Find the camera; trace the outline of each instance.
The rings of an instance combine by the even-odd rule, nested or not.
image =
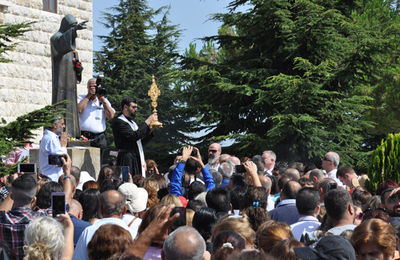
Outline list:
[[[104,73],[102,72],[100,72],[96,78],[96,83],[95,90],[96,95],[103,96],[105,96],[107,93],[106,89],[103,87],[102,86],[102,82],[104,78]]]
[[[191,156],[196,157],[197,155],[197,150],[195,149],[193,149],[191,153]],[[181,155],[182,155],[183,147],[179,149],[178,154]]]

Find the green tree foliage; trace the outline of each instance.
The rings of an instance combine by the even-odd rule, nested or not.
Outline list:
[[[367,129],[372,138],[370,143],[372,147],[379,145],[381,141],[388,133],[397,131],[400,127],[400,70],[400,19],[398,5],[398,1],[387,1],[375,0],[365,2],[364,12],[358,14],[354,19],[357,24],[362,29],[356,32],[363,36],[358,38],[370,54],[369,59],[365,63],[360,65],[366,68],[358,75],[360,80],[364,81],[364,87],[362,91],[374,98],[372,109],[368,111],[367,117],[375,123],[373,127]]]
[[[206,131],[205,135],[196,140],[200,142],[207,142],[211,139],[221,140],[230,138],[236,141],[226,150],[238,155],[250,155],[268,148],[277,152],[279,160],[316,160],[329,150],[338,152],[343,162],[361,167],[366,166],[365,141],[366,129],[373,129],[374,126],[366,114],[374,103],[372,98],[367,96],[373,91],[371,85],[379,79],[373,75],[383,64],[381,54],[396,53],[399,48],[387,45],[391,42],[383,39],[378,27],[366,26],[361,16],[373,13],[369,2],[384,2],[379,0],[363,1],[332,1],[242,0],[231,1],[229,13],[216,15],[215,19],[222,21],[223,25],[217,36],[207,37],[205,47],[198,54],[191,45],[182,63],[182,71],[178,71],[175,75],[184,80],[176,87],[184,94],[187,113],[194,116],[193,129]],[[246,6],[247,10],[242,12],[236,11],[239,6]],[[394,36],[397,32],[393,29],[388,35]],[[391,7],[381,4],[387,10]]]
[[[170,73],[176,68],[178,57],[177,44],[180,33],[176,26],[170,24],[168,17],[168,9],[164,7],[157,10],[150,9],[144,0],[121,0],[118,5],[112,8],[110,13],[104,13],[104,25],[111,30],[109,35],[99,37],[104,41],[104,47],[95,55],[95,70],[105,72],[105,83],[110,101],[119,113],[121,112],[120,103],[124,96],[131,96],[137,98],[139,110],[134,121],[141,124],[152,112],[151,102],[148,91],[152,82],[151,77],[155,75],[157,85],[161,92],[158,102],[158,111],[159,121],[163,123],[164,127],[155,131],[155,138],[145,146],[145,154],[147,159],[155,159],[163,172],[171,165],[173,161],[171,152],[175,151],[184,141],[187,137],[180,131],[187,129],[185,115],[180,112],[177,106],[178,102],[173,89]],[[113,142],[111,128],[107,127],[107,133],[109,144]]]
[[[19,36],[28,31],[30,31],[30,27],[29,29],[31,23],[22,23],[20,24],[0,24],[0,62],[10,62],[11,60],[3,57],[4,54],[8,51],[12,50],[16,47],[17,43],[12,43],[12,39]]]
[[[368,173],[369,180],[366,182],[368,188],[371,192],[375,192],[378,185],[386,180],[390,179],[398,183],[400,182],[400,132],[395,134],[389,134],[386,139],[382,139],[381,143],[372,154],[371,159],[369,166]]]
[[[25,141],[34,138],[34,134],[33,131],[41,127],[46,126],[51,126],[51,122],[52,122],[56,119],[58,115],[62,115],[66,112],[65,109],[61,108],[67,101],[63,101],[56,104],[50,105],[38,110],[33,111],[27,114],[23,115],[19,117],[15,120],[7,124],[7,123],[3,118],[1,123],[5,126],[0,126],[0,157],[6,157],[19,146],[22,146]],[[16,172],[16,165],[10,168],[6,167],[2,160],[0,162],[0,175],[5,175]]]

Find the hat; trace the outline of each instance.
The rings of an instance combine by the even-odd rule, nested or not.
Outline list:
[[[126,199],[126,204],[128,208],[128,210],[132,213],[140,212],[146,209],[148,197],[148,195],[147,191],[143,188],[138,188],[135,184],[131,183],[123,183],[118,189],[121,193],[125,195]]]
[[[294,248],[294,253],[295,251],[296,256],[302,259],[307,259],[314,260],[320,259],[349,260],[356,260],[355,251],[350,242],[345,238],[341,236],[329,235],[323,237],[317,242],[315,246],[312,245],[308,247],[302,247]]]
[[[77,189],[82,190],[83,188],[83,184],[88,181],[95,181],[95,179],[86,171],[81,171],[79,183],[76,188]]]

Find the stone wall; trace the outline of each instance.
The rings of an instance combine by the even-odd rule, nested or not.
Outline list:
[[[0,0],[0,23],[13,24],[24,22],[36,22],[31,26],[32,31],[26,33],[14,41],[19,43],[15,50],[8,53],[6,57],[13,60],[11,63],[0,63],[0,118],[4,118],[8,123],[21,115],[51,104],[51,93],[52,89],[51,66],[50,38],[59,28],[61,20],[66,14],[72,14],[80,22],[84,20],[88,20],[87,29],[78,31],[78,36],[76,42],[77,49],[84,68],[82,79],[82,83],[78,85],[78,94],[84,94],[86,91],[86,83],[88,79],[92,77],[93,68],[92,57],[93,46],[92,19],[92,0],[58,0],[57,13],[43,11],[43,0]],[[41,139],[41,131],[38,129],[38,136],[36,142]]]

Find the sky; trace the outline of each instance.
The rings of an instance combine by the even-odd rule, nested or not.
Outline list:
[[[196,43],[198,48],[202,46],[201,41],[195,39],[207,36],[216,35],[221,24],[218,22],[209,20],[210,16],[215,13],[223,13],[227,12],[226,6],[229,4],[230,0],[148,0],[148,5],[155,10],[163,6],[170,6],[170,12],[169,19],[173,25],[179,25],[179,29],[183,30],[181,35],[181,39],[179,45],[179,52],[183,53],[185,49],[192,42]],[[106,35],[108,31],[97,21],[100,21],[102,16],[102,12],[109,12],[108,8],[117,5],[119,1],[117,0],[93,0],[93,34],[94,38],[93,45],[93,49],[96,51],[100,49],[103,43],[95,36],[102,35]]]

